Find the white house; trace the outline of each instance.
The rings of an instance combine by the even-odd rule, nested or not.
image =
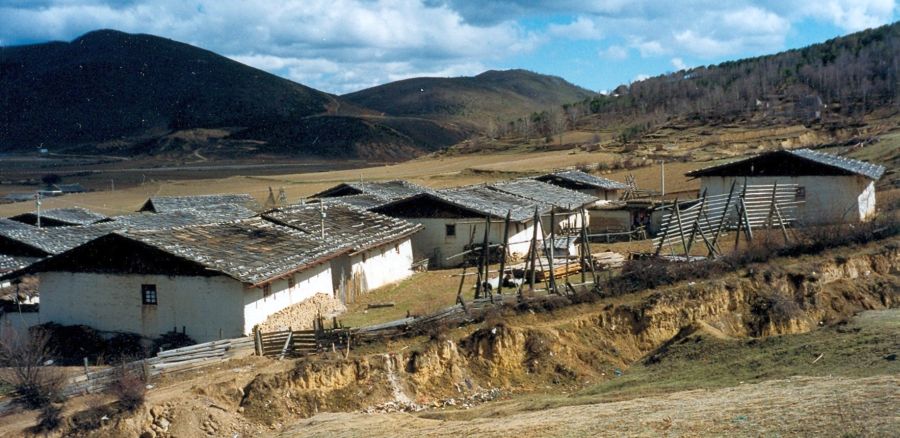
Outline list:
[[[331,260],[346,253],[344,245],[312,238],[306,233],[259,218],[233,222],[192,226],[162,230],[116,231],[32,265],[27,270],[40,275],[41,320],[65,324],[82,324],[106,331],[133,332],[151,339],[171,330],[183,331],[198,342],[248,335],[254,326],[276,312],[320,293],[332,294]]]
[[[708,196],[729,193],[732,183],[754,185],[788,184],[796,185],[795,201],[804,201],[797,206],[798,223],[812,225],[867,221],[875,213],[875,182],[886,172],[883,166],[805,149],[774,151],[745,159],[689,172],[687,176],[700,178],[701,186],[700,191],[706,190]]]
[[[386,285],[400,281],[412,275],[413,253],[412,236],[423,229],[422,225],[375,213],[340,202],[322,200],[318,202],[290,206],[267,211],[261,215],[264,219],[305,232],[313,237],[337,243],[348,251],[330,261],[333,287],[336,295],[345,303],[354,301],[355,297]]]
[[[450,267],[462,265],[464,257],[449,257],[462,253],[470,243],[482,244],[487,217],[492,220],[488,235],[489,244],[503,243],[505,218],[508,212],[511,219],[508,234],[508,254],[512,257],[526,256],[536,225],[539,242],[543,240],[543,231],[538,220],[537,225],[533,219],[536,207],[540,216],[547,214],[552,206],[519,197],[482,186],[426,192],[377,207],[373,211],[423,225],[424,229],[413,236],[412,243],[414,255],[417,261],[428,257],[430,267]]]
[[[551,205],[554,209],[553,217],[555,221],[553,228],[554,232],[559,233],[567,231],[573,231],[577,233],[582,227],[582,217],[586,225],[590,223],[589,216],[584,210],[596,203],[599,199],[595,196],[572,190],[533,179],[517,179],[487,184],[488,188],[530,200],[534,202]],[[541,221],[544,229],[548,231],[551,218],[550,214],[541,215]]]

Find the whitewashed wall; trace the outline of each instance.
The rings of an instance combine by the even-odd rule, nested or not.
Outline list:
[[[161,275],[131,275],[55,272],[40,273],[41,321],[68,325],[83,324],[100,330],[133,332],[148,337],[156,337],[175,328],[180,332],[184,326],[187,335],[199,342],[219,339],[220,335],[225,338],[241,336],[245,333],[243,313],[244,299],[244,285],[226,276],[204,277],[173,277]],[[141,284],[155,284],[157,288],[158,305],[142,305]]]
[[[243,294],[243,330],[245,334],[251,333],[254,326],[266,320],[268,316],[290,306],[301,302],[319,293],[327,294],[333,296],[331,269],[330,264],[324,263],[294,274],[295,285],[291,289],[286,278],[275,281],[271,284],[270,295],[264,296],[262,287],[246,288]]]
[[[806,192],[805,203],[797,208],[800,224],[816,225],[863,221],[869,219],[875,210],[875,200],[874,183],[868,178],[853,176],[811,176],[789,177],[749,177],[746,182],[751,185],[794,184],[804,187]],[[725,194],[729,192],[734,177],[709,176],[701,178],[700,192],[707,188],[707,195]],[[738,184],[742,184],[745,178],[737,177]]]
[[[412,275],[413,251],[411,238],[406,238],[401,241],[380,246],[352,256],[351,261],[353,275],[359,276],[362,280],[362,291],[369,291],[407,278]]]
[[[476,218],[451,219],[410,218],[406,220],[424,225],[424,229],[412,236],[413,255],[416,261],[425,258],[431,259],[430,267],[450,267],[462,265],[463,258],[459,257],[451,260],[444,260],[449,256],[464,252],[464,247],[468,244],[473,228],[475,232],[474,242],[479,244],[483,239],[485,220]],[[534,228],[532,222],[527,224],[517,223],[511,223],[509,232],[510,256],[515,257],[524,257],[527,253]],[[505,225],[502,221],[496,222],[492,221],[489,233],[489,241],[493,243],[501,243],[503,239],[503,232]],[[456,236],[446,236],[446,228],[448,224],[456,224]],[[538,223],[538,240],[543,241],[543,230]]]

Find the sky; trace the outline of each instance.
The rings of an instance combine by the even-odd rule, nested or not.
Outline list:
[[[598,1],[580,0],[253,0],[0,0],[0,45],[20,45],[56,40],[69,41],[89,31],[103,28],[156,35],[199,46],[238,61],[327,92],[341,94],[405,78],[424,76],[454,77],[474,75],[487,70],[520,68],[561,77],[587,89],[603,92],[636,80],[688,68],[801,47],[845,34],[897,21],[900,10],[895,0],[613,0]]]

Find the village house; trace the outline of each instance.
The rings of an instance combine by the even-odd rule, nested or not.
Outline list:
[[[624,184],[619,182],[589,174],[581,171],[573,170],[565,170],[545,174],[534,178],[534,179],[586,194],[606,201],[617,200],[620,196],[620,192],[629,188]]]
[[[518,180],[505,181],[488,184],[488,188],[539,203],[552,205],[556,221],[553,225],[554,233],[571,232],[579,232],[582,226],[582,217],[585,224],[589,224],[589,215],[583,211],[598,201],[597,197],[580,192],[563,188],[559,186],[532,179],[516,179]],[[551,215],[548,214],[541,216],[542,227],[549,232]]]
[[[339,200],[345,203],[369,210],[391,202],[396,201],[430,191],[431,189],[403,180],[391,180],[389,181],[370,181],[348,182],[342,183],[311,196],[314,199],[326,198]]]
[[[796,185],[794,201],[802,201],[797,207],[797,222],[801,225],[810,225],[858,222],[870,219],[875,214],[875,182],[886,172],[883,166],[805,149],[773,151],[745,159],[692,171],[685,175],[700,179],[700,192],[706,191],[708,196],[730,193],[733,182],[739,185]]]
[[[536,225],[538,239],[543,240],[543,231],[539,220],[535,225],[534,216],[536,207],[540,216],[548,214],[552,206],[481,186],[472,186],[461,188],[426,192],[377,207],[373,211],[423,225],[424,229],[412,237],[413,253],[416,260],[429,259],[429,267],[450,267],[462,265],[463,257],[452,257],[466,250],[470,242],[479,244],[483,241],[484,225],[488,217],[492,220],[488,238],[490,244],[503,243],[505,217],[510,214],[510,226],[508,232],[508,252],[511,257],[521,257],[527,254]]]
[[[318,202],[289,206],[264,212],[261,217],[272,222],[299,230],[313,237],[336,243],[348,251],[331,260],[332,285],[336,297],[345,303],[354,301],[357,296],[386,285],[398,282],[412,275],[413,255],[412,236],[424,228],[420,225],[384,215],[371,212],[342,203],[323,199]]]
[[[213,207],[227,204],[234,205],[239,205],[251,210],[258,211],[260,207],[259,203],[250,194],[213,194],[211,195],[175,196],[158,196],[149,198],[138,211],[143,212],[161,213],[172,212],[188,209],[200,209]]]
[[[61,208],[44,210],[40,211],[40,227],[79,226],[88,225],[103,222],[111,220],[107,216],[79,207],[71,207],[67,208]],[[38,225],[38,212],[35,211],[10,217],[9,219],[31,225]]]
[[[150,339],[173,330],[183,332],[198,342],[243,336],[272,314],[320,293],[332,295],[331,260],[350,251],[344,244],[310,237],[307,233],[260,218],[239,221],[157,230],[116,231],[31,265],[26,271],[40,275],[41,320],[65,324],[85,324],[102,331],[134,332]]]

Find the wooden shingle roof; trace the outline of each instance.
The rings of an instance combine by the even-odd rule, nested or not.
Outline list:
[[[142,243],[174,256],[199,264],[250,285],[258,285],[316,264],[323,263],[347,251],[339,243],[311,238],[308,234],[296,229],[279,225],[261,218],[253,218],[227,223],[194,226],[162,230],[118,231],[117,235]]]
[[[316,194],[312,196],[314,198],[335,197],[364,194],[373,196],[381,199],[385,201],[392,201],[416,195],[431,190],[427,188],[404,180],[393,180],[389,181],[375,181],[345,182]]]
[[[626,185],[622,183],[576,170],[565,170],[550,173],[536,177],[537,180],[548,182],[555,180],[561,180],[585,186],[607,190],[622,190],[627,189]]]
[[[879,180],[886,170],[884,166],[806,149],[772,151],[735,161],[703,168],[686,173],[689,177],[716,176],[809,176],[832,175],[859,175],[874,180]]]
[[[321,239],[324,231],[325,240],[350,249],[354,253],[403,239],[422,229],[422,225],[384,215],[371,212],[340,202],[332,202],[324,201],[300,205],[293,205],[268,211],[261,215],[264,219],[299,230],[315,238]]]
[[[569,210],[576,210],[588,204],[596,202],[599,198],[533,179],[519,179],[516,180],[492,183],[488,185],[489,188],[517,196],[534,201],[552,205],[558,208]]]
[[[78,225],[87,225],[102,222],[109,219],[107,216],[81,207],[71,207],[67,208],[62,208],[43,210],[40,213],[42,223],[73,226]],[[11,217],[9,219],[29,224],[37,224],[37,211],[26,213]]]
[[[212,208],[224,204],[236,204],[252,210],[259,210],[259,203],[250,194],[215,194],[213,195],[177,196],[162,196],[152,197],[146,201],[139,211],[143,212],[146,211],[160,213],[189,209]]]

